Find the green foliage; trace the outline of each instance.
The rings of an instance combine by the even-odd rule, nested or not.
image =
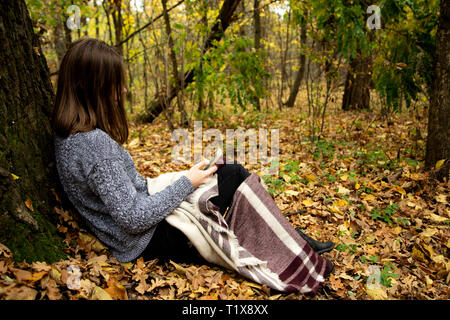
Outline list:
[[[264,80],[270,76],[264,69],[264,52],[260,50],[256,51],[252,50],[253,42],[249,39],[245,37],[234,39],[228,61],[231,70],[230,85],[226,86],[227,91],[233,105],[237,104],[244,110],[246,109],[246,105],[250,104],[256,107],[257,99],[264,97],[266,93],[264,87]]]
[[[330,0],[322,0],[318,1],[311,1],[312,12],[312,16],[316,19],[318,28],[323,32],[322,37],[331,43],[335,42],[339,53],[350,59],[356,56],[360,52],[368,53],[370,51],[369,40],[367,33],[366,22],[366,8],[362,1]]]
[[[268,191],[272,196],[280,194],[284,191],[286,182],[292,183],[296,183],[300,181],[300,177],[297,175],[300,171],[299,164],[299,160],[289,160],[280,167],[280,171],[278,176],[265,175],[262,178],[268,187]]]
[[[341,243],[336,246],[336,250],[341,251],[339,252],[344,252],[348,250],[348,253],[351,254],[355,254],[357,250],[357,246],[356,244],[352,244],[346,245]]]
[[[390,205],[386,208],[382,210],[377,209],[373,209],[370,215],[370,216],[373,220],[378,219],[387,223],[391,223],[392,221],[392,217],[396,212],[398,208],[398,204],[394,204]]]
[[[386,262],[381,272],[380,279],[382,285],[386,287],[390,287],[391,285],[392,278],[396,278],[395,279],[399,278],[399,274],[396,274],[392,272],[397,269],[394,266],[388,262]]]
[[[429,91],[431,87],[433,63],[435,51],[435,36],[438,20],[438,7],[439,1],[417,0],[399,1],[385,1],[382,13],[386,23],[379,34],[376,50],[377,54],[373,68],[373,78],[375,86],[383,99],[384,104],[393,110],[398,110],[403,99],[409,107],[412,101],[418,100],[419,94],[423,93],[429,96]]]
[[[238,106],[242,110],[246,110],[248,105],[256,106],[257,100],[265,97],[268,93],[264,86],[264,82],[269,76],[264,67],[264,60],[265,52],[261,50],[255,51],[253,48],[253,41],[245,37],[229,37],[222,41],[215,43],[215,47],[202,55],[197,47],[197,54],[195,58],[202,59],[202,63],[195,63],[194,70],[196,76],[195,84],[191,86],[187,91],[193,91],[196,87],[196,99],[204,98],[205,92],[213,93],[220,98],[219,103],[223,103],[224,98],[229,98],[234,107],[235,112],[238,112]]]

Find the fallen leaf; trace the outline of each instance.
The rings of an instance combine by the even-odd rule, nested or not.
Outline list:
[[[25,203],[26,207],[31,211],[34,212],[34,207],[33,209],[32,201],[30,199],[26,199],[24,203]]]
[[[406,191],[401,187],[396,185],[392,185],[391,188],[395,191],[403,195],[406,195]]]
[[[338,193],[345,195],[349,195],[351,191],[348,189],[342,186],[339,186],[338,189]],[[355,189],[357,189],[356,187]]]
[[[38,292],[37,290],[30,288],[26,286],[22,286],[20,287],[14,287],[7,291],[6,294],[5,300],[35,300],[36,297]]]
[[[372,201],[376,199],[376,197],[372,194],[368,194],[364,195],[362,199],[366,201]]]
[[[287,190],[286,189],[285,194],[292,196],[296,196],[300,193],[298,191],[292,190]]]
[[[20,281],[28,280],[32,277],[32,273],[30,271],[19,269],[14,269],[13,272],[17,280],[17,281],[22,282]]]
[[[126,288],[119,282],[114,278],[108,281],[108,287],[104,290],[115,300],[128,300],[128,297]]]
[[[447,203],[446,196],[445,194],[440,194],[436,196],[435,197],[436,201],[440,203],[446,204]]]
[[[378,285],[379,286],[366,286],[366,292],[369,297],[374,300],[384,300],[388,299],[388,296],[385,289]]]
[[[424,237],[431,237],[437,233],[438,231],[437,229],[433,228],[428,228],[419,234]]]
[[[412,257],[424,262],[428,262],[427,261],[425,257],[424,253],[415,246],[414,246],[412,250]]]
[[[92,292],[91,300],[113,300],[111,296],[105,290],[98,286],[95,286]]]
[[[37,281],[39,280],[49,272],[47,271],[41,271],[43,272],[33,273],[31,277],[26,279],[27,280],[33,281]]]
[[[444,163],[446,159],[442,159],[438,161],[437,160],[435,167],[435,169],[439,169]]]

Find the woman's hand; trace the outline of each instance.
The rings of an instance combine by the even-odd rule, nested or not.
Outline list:
[[[206,182],[207,179],[211,177],[213,173],[217,171],[217,169],[218,169],[216,165],[212,165],[209,169],[205,170],[201,170],[210,162],[208,160],[204,160],[195,165],[187,172],[186,176],[189,178],[195,189],[200,185]]]

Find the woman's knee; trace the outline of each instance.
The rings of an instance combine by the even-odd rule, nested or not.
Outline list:
[[[222,179],[219,180],[225,180],[234,179],[237,181],[239,181],[238,185],[244,181],[250,174],[243,166],[242,164],[238,163],[229,163],[231,164],[227,164],[223,165],[217,172],[221,177]],[[236,178],[231,178],[234,177]]]

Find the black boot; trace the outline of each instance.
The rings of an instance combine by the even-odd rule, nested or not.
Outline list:
[[[330,241],[324,242],[320,242],[313,239],[304,233],[299,229],[295,230],[301,235],[317,254],[320,254],[331,251],[334,247],[335,245],[334,243]]]

